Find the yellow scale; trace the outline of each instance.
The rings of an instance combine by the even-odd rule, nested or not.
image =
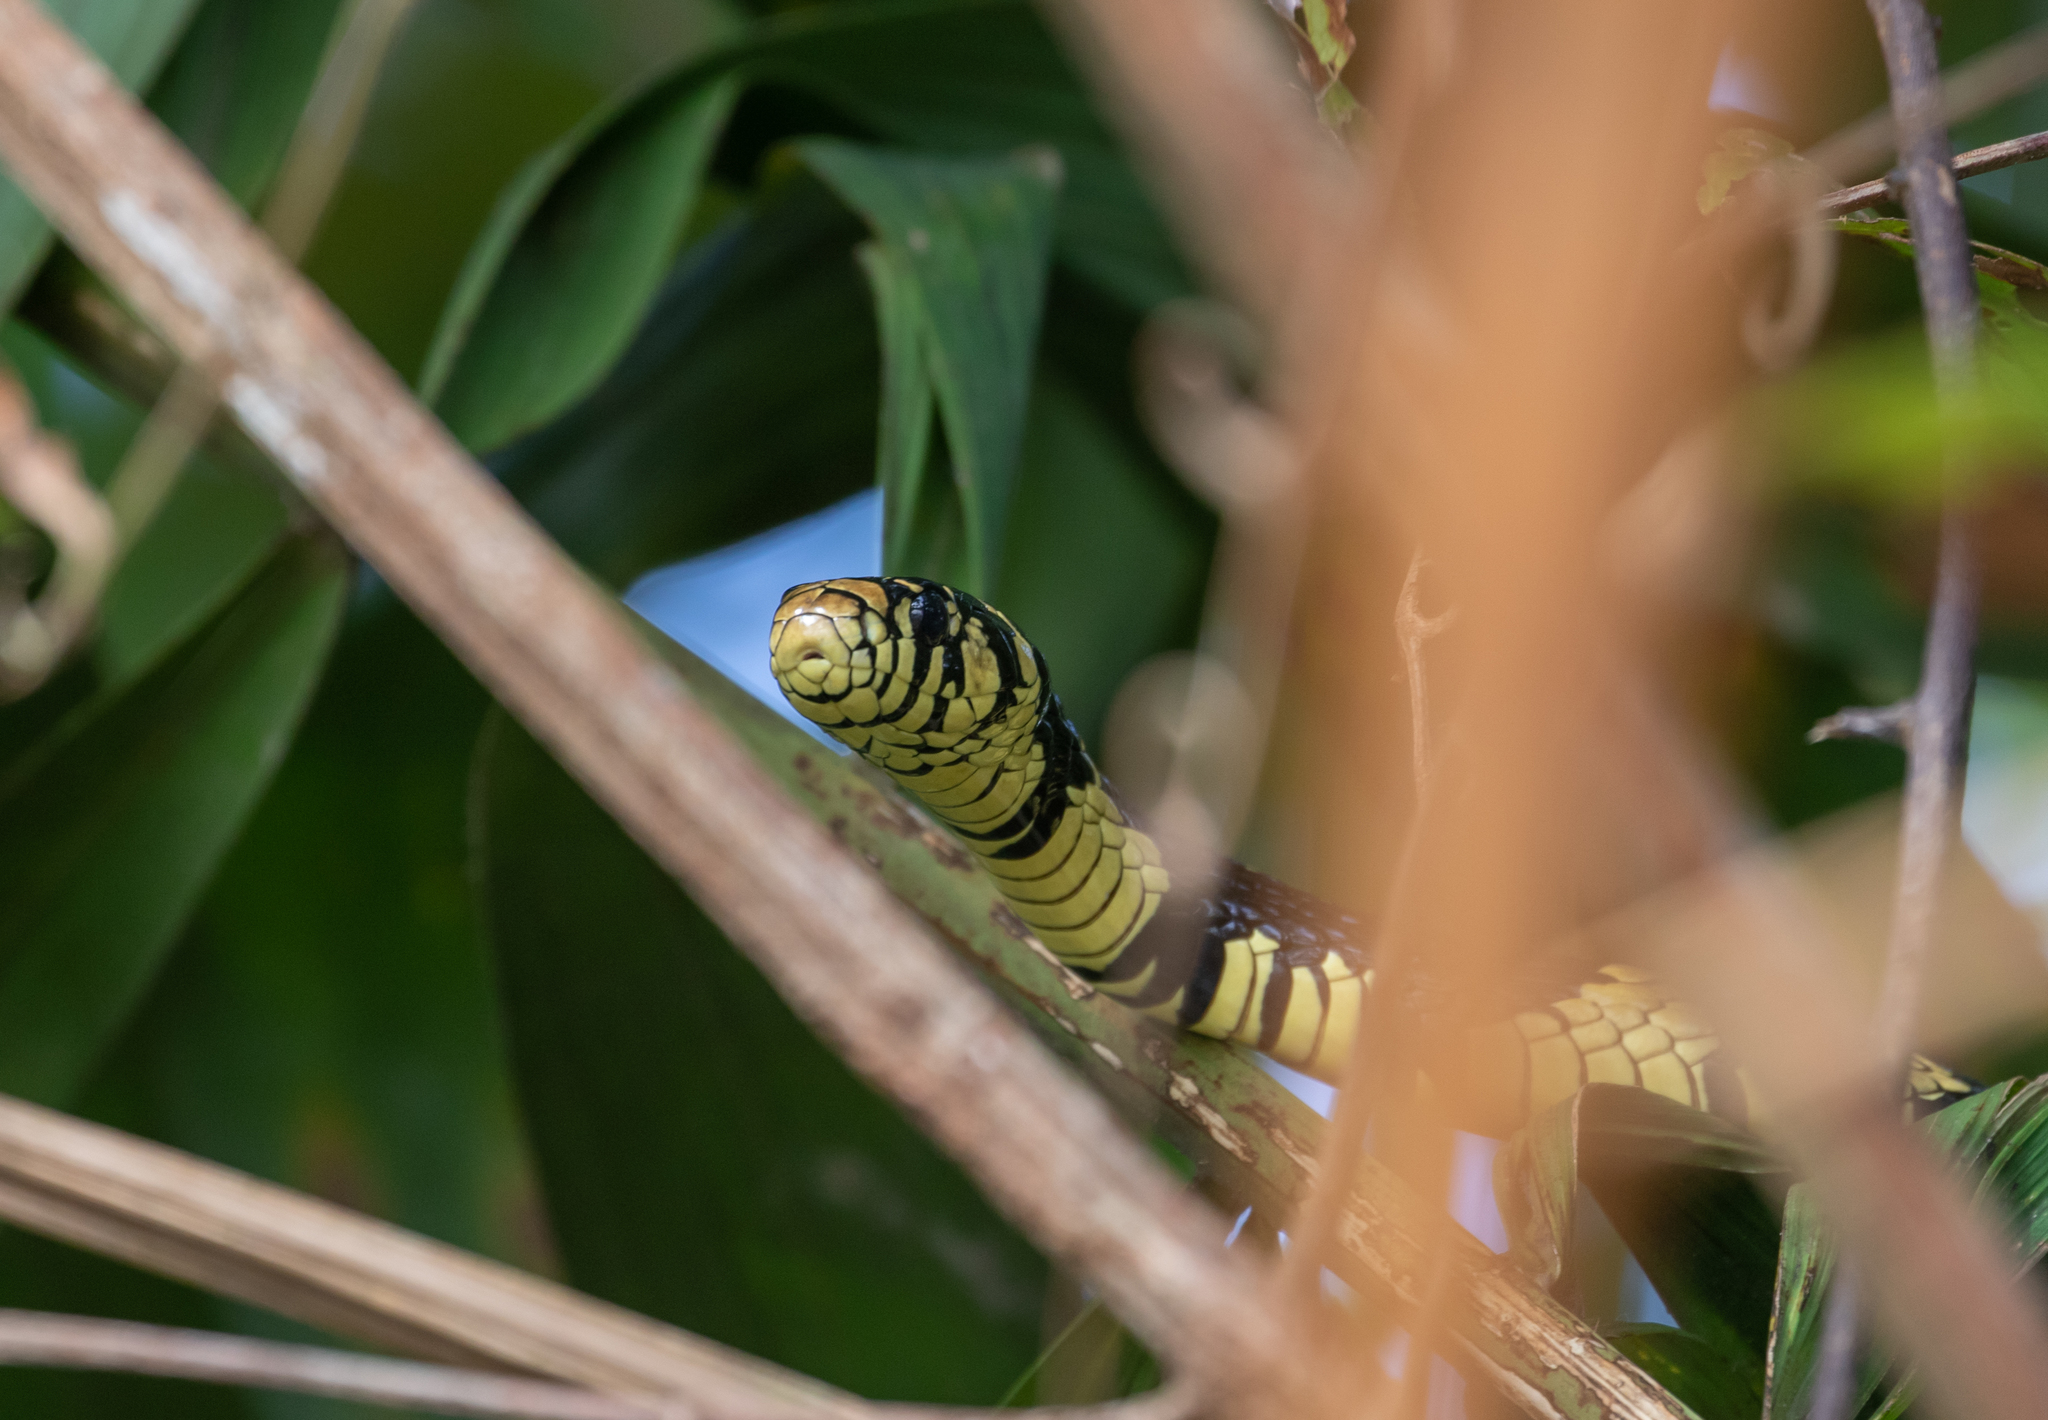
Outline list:
[[[1044,820],[992,838],[1036,800],[1049,771],[1040,719],[1056,708],[1035,649],[1000,612],[951,589],[911,579],[845,579],[804,585],[787,593],[772,622],[771,653],[776,680],[797,710],[886,772],[958,834],[978,857],[1018,916],[1067,964],[1093,973],[1121,965],[1105,991],[1155,1000],[1148,1013],[1177,1021],[1186,985],[1164,993],[1153,982],[1159,961],[1121,962],[1158,910],[1170,882],[1155,842],[1128,822],[1074,743],[1084,782],[1065,784],[1061,814],[1038,848],[1021,857],[1001,856]],[[1639,1087],[1680,1103],[1747,1118],[1751,1101],[1740,1071],[1725,1070],[1711,1093],[1708,1073],[1720,1041],[1700,1019],[1643,971],[1611,964],[1569,998],[1468,1033],[1437,1071],[1466,1127],[1502,1134],[1592,1082]],[[1291,1067],[1333,1081],[1347,1061],[1374,974],[1332,950],[1313,965],[1292,964],[1286,1015],[1264,1046],[1264,1005],[1276,979],[1281,943],[1262,930],[1224,942],[1221,974],[1208,1008],[1186,1028],[1260,1049]],[[1968,1089],[1967,1082],[1916,1056],[1911,1091],[1922,1100]],[[993,637],[1006,642],[1015,677],[1008,687]]]

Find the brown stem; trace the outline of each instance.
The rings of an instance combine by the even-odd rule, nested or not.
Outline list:
[[[1933,933],[1941,869],[1958,818],[1972,694],[1978,573],[1970,526],[1952,496],[1943,514],[1935,597],[1926,636],[1920,685],[1914,696],[1894,912],[1874,1033],[1885,1080],[1899,1078],[1910,1047]],[[1885,56],[1900,160],[1892,180],[1901,188],[1916,249],[1916,270],[1932,354],[1938,400],[1951,405],[1966,395],[1973,381],[1978,300],[1974,272],[1942,109],[1938,58],[1932,25],[1919,0],[1868,0]],[[1857,1300],[1854,1270],[1839,1271],[1826,1315],[1817,1395],[1842,1409],[1816,1413],[1816,1420],[1846,1420]],[[1945,455],[1947,486],[1955,489],[1960,452],[1951,448]]]
[[[2025,92],[2048,78],[2048,26],[2041,26],[2015,37],[1957,66],[1941,78],[1941,122],[1945,128]],[[1889,103],[1805,151],[1804,156],[1838,181],[1877,169],[1896,149],[1897,129]]]
[[[1221,1410],[1313,1409],[1314,1369],[1296,1363],[1293,1339],[1258,1307],[1250,1264],[1224,1251],[1219,1220],[1182,1192],[1085,1087],[1063,1070],[860,864],[782,793],[631,631],[620,614],[415,401],[402,383],[243,219],[194,162],[34,0],[0,0],[0,158],[75,248],[180,352],[215,378],[230,409],[308,498],[761,967],[794,1007],[869,1080],[900,1102],[1047,1251],[1092,1280],[1121,1317]]]
[[[2048,156],[2048,132],[2039,132],[1977,148],[1956,156],[1950,166],[1955,178],[1965,178],[2039,160]],[[1888,177],[1833,191],[1821,199],[1818,209],[1823,217],[1838,217],[1863,207],[1896,199],[1894,180]]]

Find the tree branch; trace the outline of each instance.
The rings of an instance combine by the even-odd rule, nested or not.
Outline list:
[[[306,496],[761,967],[792,1004],[862,1074],[901,1103],[1044,1248],[1096,1284],[1119,1314],[1221,1411],[1312,1411],[1316,1369],[1299,1363],[1294,1339],[1258,1305],[1250,1263],[1225,1251],[1219,1222],[1180,1190],[1085,1088],[1052,1061],[857,862],[770,785],[762,771],[643,648],[617,611],[414,401],[401,382],[238,214],[197,165],[34,0],[0,0],[0,152],[13,176],[78,250],[187,360],[207,370],[238,420]]]
[[[714,1413],[676,1401],[623,1399],[557,1383],[200,1331],[0,1308],[0,1365],[127,1372],[310,1394],[445,1415],[519,1417],[523,1420],[695,1420]]]
[[[2048,156],[2048,132],[2040,132],[1984,146],[1956,156],[1950,166],[1956,178],[1965,178],[2039,160]],[[1833,191],[1821,199],[1819,210],[1823,217],[1839,217],[1860,208],[1882,202],[1897,200],[1898,194],[1893,177],[1888,177]]]

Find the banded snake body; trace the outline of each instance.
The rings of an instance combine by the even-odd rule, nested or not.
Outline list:
[[[1229,863],[1180,931],[1162,912],[1170,880],[1157,845],[1131,818],[1098,771],[1054,692],[1043,655],[1003,614],[969,594],[921,578],[835,578],[788,591],[772,621],[771,656],[777,682],[798,712],[883,770],[966,843],[1018,915],[1067,966],[1133,1007],[1197,1033],[1243,1044],[1312,1076],[1335,1082],[1349,1057],[1375,979],[1366,932],[1357,919],[1261,873]],[[1456,1123],[1479,1132],[1505,1134],[1590,1082],[1634,1086],[1743,1124],[1753,1112],[1749,1086],[1708,1025],[1649,974],[1632,966],[1610,964],[1570,995],[1498,1022],[1462,1030],[1452,1048],[1432,1050],[1431,1078],[1446,1077]],[[1916,1055],[1907,1088],[1908,1102],[1923,1111],[1973,1091],[1975,1085]]]

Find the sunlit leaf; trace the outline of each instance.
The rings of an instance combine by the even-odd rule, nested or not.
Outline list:
[[[328,651],[339,612],[344,579],[341,559],[326,538],[302,538],[285,546],[229,605],[146,676],[79,711],[0,788],[0,859],[9,865],[9,890],[0,901],[0,1090],[44,1102],[66,1102],[144,990],[286,751]]]
[[[1049,260],[1059,169],[1050,151],[982,159],[944,158],[815,138],[797,145],[805,162],[870,223],[887,263],[867,265],[884,311],[884,329],[907,318],[921,322],[920,338],[885,340],[884,357],[927,361],[931,392],[947,435],[949,460],[966,536],[962,557],[915,546],[909,532],[917,500],[898,498],[886,507],[885,545],[910,555],[908,564],[889,563],[884,570],[941,577],[985,594],[997,573],[1029,397]],[[900,289],[906,283],[917,293],[908,307]],[[900,388],[910,377],[897,374],[888,378]]]

